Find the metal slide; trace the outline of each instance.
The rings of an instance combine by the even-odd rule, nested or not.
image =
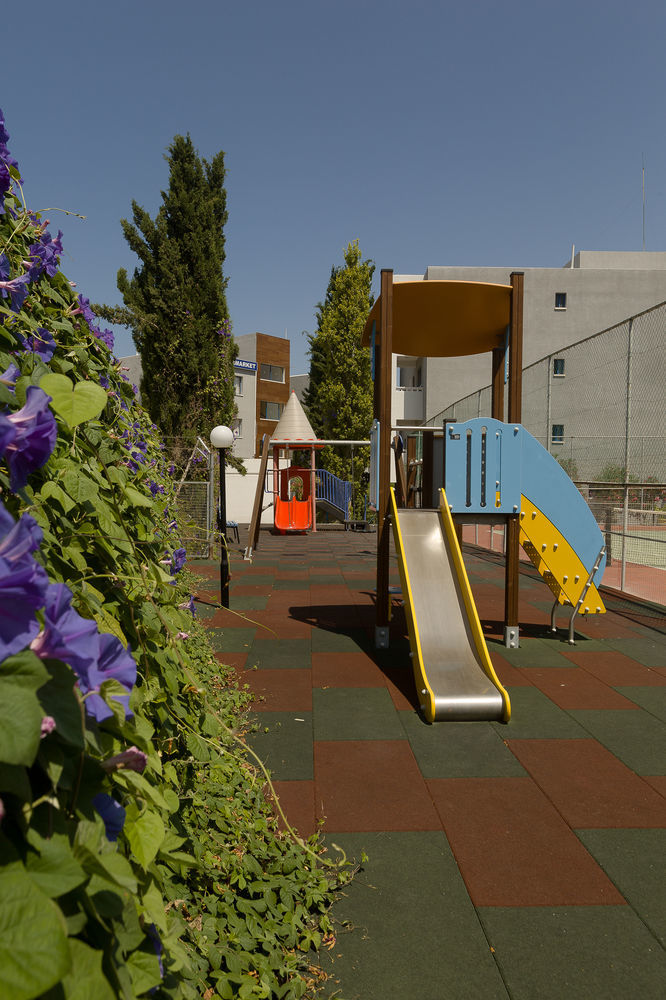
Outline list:
[[[449,721],[510,720],[510,697],[497,678],[487,650],[446,498],[442,489],[440,510],[399,509],[391,489],[393,528],[409,630],[413,667],[420,703],[427,721]]]

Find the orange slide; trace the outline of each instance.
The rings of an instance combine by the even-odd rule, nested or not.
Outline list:
[[[293,499],[285,501],[276,496],[274,511],[274,525],[280,531],[305,531],[311,527],[312,513],[310,500],[301,500]]]

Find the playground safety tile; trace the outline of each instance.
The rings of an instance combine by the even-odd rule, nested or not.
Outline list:
[[[496,673],[500,681],[504,687],[525,686],[530,686],[532,682],[528,673],[524,673],[509,663],[505,657],[494,649],[489,649],[491,660]]]
[[[273,591],[273,585],[266,583],[261,584],[247,583],[243,582],[230,586],[230,607],[239,607],[245,598],[263,597],[267,602]]]
[[[666,674],[662,674],[658,669],[650,668],[643,665],[624,653],[611,649],[606,646],[602,655],[581,650],[572,650],[564,654],[566,658],[594,675],[611,687],[632,686],[666,686]]]
[[[383,674],[371,657],[365,652],[330,653],[312,653],[312,683],[314,688],[326,688],[385,687],[385,680]]]
[[[240,684],[246,684],[256,697],[250,709],[254,712],[277,711],[312,712],[312,677],[310,669],[290,669],[287,675],[284,671],[268,669],[245,669],[240,675]]]
[[[288,609],[279,610],[271,609],[270,601],[266,610],[252,615],[261,627],[257,631],[257,638],[276,639],[310,639],[312,627],[309,623],[291,617]]]
[[[419,701],[410,661],[405,658],[390,664],[381,661],[381,670],[384,676],[386,685],[396,710],[403,712],[419,712]]]
[[[330,568],[323,567],[316,570],[310,568],[309,577],[311,587],[318,586],[346,586],[345,580],[341,573],[335,573],[331,572]]]
[[[350,652],[367,651],[371,646],[367,631],[357,628],[350,628],[342,632],[328,631],[320,628],[312,631],[312,652]]]
[[[608,645],[622,653],[624,653],[633,659],[649,667],[666,667],[666,639],[657,633],[652,633],[655,638],[644,638],[640,636],[629,638],[608,639]]]
[[[476,906],[510,906],[617,905],[625,901],[537,785],[528,777],[478,778],[430,779],[427,784],[470,895]]]
[[[314,740],[405,740],[405,734],[388,691],[385,687],[360,688],[315,688],[312,692]]]
[[[237,590],[233,590],[230,596],[230,607],[234,612],[255,611],[264,610],[267,606],[269,598],[268,595],[246,594],[239,594]]]
[[[621,694],[643,708],[647,712],[661,720],[662,722],[666,722],[666,687],[654,687],[626,686],[615,689]]]
[[[328,985],[347,1000],[385,1000],[392,997],[425,1000],[468,1000],[477,996],[489,1000],[505,1000],[509,998],[443,832],[426,832],[333,833],[325,838],[338,844],[350,859],[368,855],[359,872],[331,911],[337,940],[330,952],[324,951],[318,960],[330,977]]]
[[[548,639],[534,638],[520,635],[520,647],[513,649],[505,647],[503,642],[491,641],[488,646],[492,651],[499,652],[515,667],[562,667],[562,654],[565,646],[556,639]],[[501,630],[503,635],[503,624]]]
[[[666,775],[646,775],[642,778],[661,795],[666,799]]]
[[[640,775],[666,775],[666,725],[649,713],[640,708],[632,712],[608,710],[571,710],[572,717],[591,735],[632,770]]]
[[[239,676],[244,669],[248,654],[247,652],[240,653],[224,651],[226,652],[218,652],[214,653],[215,658],[222,664],[233,668]]]
[[[250,571],[238,576],[239,583],[236,585],[236,569],[232,566],[231,587],[232,591],[237,586],[241,586],[245,587],[252,586],[272,587],[275,581],[275,574],[269,574]]]
[[[663,887],[664,861],[666,854],[666,829],[598,829],[594,830],[576,830],[577,834],[587,849],[606,872],[632,907],[661,943],[666,947],[666,894]]]
[[[310,581],[307,575],[296,578],[284,578],[277,576],[272,584],[275,591],[290,591],[297,592],[310,590]]]
[[[428,724],[415,713],[401,712],[399,717],[422,775],[427,778],[494,777],[525,776],[526,772],[496,730],[488,722],[461,722],[453,724]]]
[[[610,752],[594,739],[555,740],[551,739],[523,740],[509,739],[508,744],[510,749],[571,827],[599,828],[610,827],[641,828],[666,827],[666,800]]]
[[[661,1000],[666,973],[666,956],[644,924],[629,906],[517,908],[482,908],[477,911],[512,1000],[601,1000],[618,1000],[629,997],[639,997],[643,1000]]]
[[[311,643],[309,639],[301,638],[270,639],[256,637],[253,643],[248,657],[247,666],[263,669],[279,669],[310,668]]]
[[[315,803],[317,818],[324,818],[324,829],[345,832],[407,830],[440,830],[441,824],[407,741],[403,738],[398,740],[350,740],[316,741],[314,745]]]
[[[566,710],[573,708],[584,709],[602,709],[633,710],[637,707],[629,700],[595,676],[580,668],[570,666],[559,668],[549,667],[544,669],[530,668],[523,670],[533,685],[543,692],[559,707]]]
[[[533,686],[512,688],[510,693],[511,707],[511,718],[508,724],[497,722],[491,723],[503,739],[574,738],[583,738],[589,735],[570,713],[558,707],[542,692]]]
[[[268,768],[272,777],[277,780],[311,780],[313,776],[313,767],[312,712],[289,712],[264,711],[258,719],[260,729],[248,735],[247,742]]]
[[[237,627],[225,625],[224,629],[219,627],[212,629],[210,634],[212,649],[219,652],[248,652],[254,640],[256,629],[255,627]]]
[[[289,824],[302,838],[306,839],[315,833],[318,825],[315,819],[314,808],[314,780],[293,780],[291,781],[272,781],[273,787]],[[278,819],[278,826],[283,830],[287,829],[277,809],[274,804],[274,811]],[[274,798],[269,791],[267,797],[275,803]]]

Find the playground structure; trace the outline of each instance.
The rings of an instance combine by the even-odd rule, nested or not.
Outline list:
[[[478,617],[461,552],[462,525],[466,522],[489,523],[504,521],[506,528],[504,642],[507,647],[518,647],[519,549],[520,543],[555,597],[550,630],[554,631],[557,607],[570,605],[569,641],[573,643],[575,614],[597,614],[606,611],[597,590],[605,567],[605,543],[592,513],[565,471],[520,424],[521,402],[523,274],[513,273],[510,285],[449,281],[394,281],[391,270],[381,274],[381,292],[366,321],[362,342],[370,348],[375,389],[371,463],[371,500],[378,511],[376,647],[388,648],[390,608],[389,575],[389,539],[393,531],[410,639],[412,663],[421,707],[427,720],[510,719],[510,701],[493,668]],[[391,428],[391,354],[448,357],[492,353],[492,417],[459,423],[447,421],[440,427]],[[414,474],[417,465],[410,439],[422,434],[421,507],[415,507]],[[390,485],[391,449],[395,453],[396,487]],[[504,422],[504,380],[508,381],[508,422]],[[407,435],[408,470],[404,468],[402,435]]]
[[[317,508],[325,510],[327,514],[349,526],[358,524],[351,518],[353,483],[342,480],[325,470],[316,468],[315,453],[328,445],[351,447],[352,451],[352,480],[354,447],[369,446],[369,441],[339,441],[317,439],[296,395],[293,391],[272,437],[263,439],[261,459],[251,523],[244,558],[250,560],[259,543],[260,522],[262,511],[273,505],[275,530],[280,533],[317,531]],[[296,466],[289,456],[295,451],[311,453],[309,467]],[[273,498],[264,506],[262,502],[267,493]],[[282,465],[284,455],[286,466]],[[272,487],[266,485],[270,480]]]

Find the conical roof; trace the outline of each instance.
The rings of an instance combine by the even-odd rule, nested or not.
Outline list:
[[[289,399],[284,409],[280,419],[272,435],[270,440],[281,441],[317,441],[316,436],[307,418],[295,391],[292,391]]]

